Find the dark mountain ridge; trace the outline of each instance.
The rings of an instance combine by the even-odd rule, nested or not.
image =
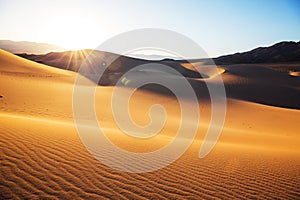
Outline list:
[[[212,60],[214,60],[216,64],[240,64],[263,63],[276,63],[291,62],[295,62],[300,61],[300,42],[294,42],[290,41],[292,42],[280,42],[268,47],[260,47],[247,52],[239,53],[237,53],[230,55],[221,56]]]

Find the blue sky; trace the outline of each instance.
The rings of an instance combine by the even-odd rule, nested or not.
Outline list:
[[[87,0],[61,1],[57,0],[49,1],[28,0],[24,1],[10,0],[0,0],[0,39],[7,39],[21,41],[45,42],[59,45],[69,48],[94,48],[110,37],[120,33],[138,28],[163,28],[175,31],[185,35],[195,41],[211,56],[215,56],[248,50],[260,46],[267,46],[280,41],[300,41],[300,1],[292,0],[239,0],[214,0],[210,1],[192,0],[153,0],[149,1],[141,0],[118,1],[114,0],[109,1]]]

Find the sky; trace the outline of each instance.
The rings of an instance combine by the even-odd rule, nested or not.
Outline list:
[[[300,0],[207,0],[122,0],[81,0],[66,1],[60,0],[45,1],[35,0],[0,0],[0,39],[22,41],[42,42],[59,45],[68,49],[95,48],[108,39],[120,33],[140,28],[160,28],[175,31],[188,37],[196,42],[212,57],[238,52],[246,51],[261,46],[268,46],[280,41],[300,41]]]

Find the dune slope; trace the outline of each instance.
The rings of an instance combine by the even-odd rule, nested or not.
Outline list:
[[[297,199],[300,194],[299,184],[300,180],[300,150],[299,146],[300,138],[297,125],[300,115],[300,111],[296,109],[281,108],[263,105],[248,101],[232,98],[228,100],[226,122],[220,140],[212,152],[202,160],[198,158],[199,149],[203,141],[210,119],[209,103],[205,102],[200,104],[201,114],[196,139],[191,146],[179,160],[164,168],[154,172],[137,174],[124,172],[113,169],[96,160],[86,149],[80,139],[74,124],[72,110],[72,94],[76,73],[53,68],[22,59],[0,50],[0,120],[0,199],[33,199],[37,198],[84,199],[104,198],[109,199],[173,199],[177,198],[192,199],[213,199],[217,198],[228,199],[270,198]],[[100,103],[95,106],[99,122],[104,127],[106,135],[118,146],[129,151],[138,152],[148,152],[158,149],[171,140],[177,128],[180,117],[178,102],[172,97],[139,90],[134,95],[130,105],[133,119],[139,124],[148,124],[147,111],[153,103],[162,103],[168,113],[166,126],[159,135],[148,140],[133,139],[123,134],[115,124],[109,104],[113,87],[103,87],[97,86],[95,99]],[[235,80],[231,75],[228,80]]]

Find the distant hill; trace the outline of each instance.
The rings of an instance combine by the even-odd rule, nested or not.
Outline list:
[[[240,64],[245,63],[243,64],[250,63],[270,63],[289,62],[293,62],[300,61],[300,42],[281,42],[268,47],[260,47],[247,52],[239,53],[237,53],[230,55],[221,56],[212,60],[214,60],[216,64]]]
[[[23,41],[16,41],[4,40],[0,40],[0,49],[16,54],[20,53],[35,54],[43,54],[55,51],[55,52],[59,51],[63,51],[66,50],[62,47],[55,45],[44,43],[39,43]]]

